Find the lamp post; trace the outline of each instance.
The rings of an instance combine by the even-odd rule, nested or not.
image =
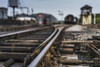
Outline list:
[[[63,21],[63,12],[59,10],[58,13],[59,11],[59,16],[61,16],[61,21]]]

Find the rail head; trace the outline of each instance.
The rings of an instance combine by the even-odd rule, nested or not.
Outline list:
[[[29,67],[36,67],[41,60],[47,52],[52,45],[55,41],[61,32],[63,28],[61,29],[56,33],[58,34],[55,34],[55,35],[52,39],[45,47],[36,57],[28,66]]]
[[[38,28],[35,29],[35,28],[25,30],[14,32],[1,35],[0,34],[0,38],[6,37],[19,34],[26,33],[28,32],[40,30],[48,28],[49,27],[45,27],[41,28],[42,27]]]
[[[27,55],[24,59],[24,66],[23,64],[24,67],[28,66],[29,62],[30,64],[32,60],[33,62],[33,60],[42,50],[46,45],[53,37],[57,32],[59,30],[57,28],[53,26],[54,30],[52,34],[42,43],[31,53]],[[30,61],[30,59],[31,59],[31,60]]]
[[[90,44],[90,48],[99,56],[100,56],[100,51],[97,47],[92,44]]]

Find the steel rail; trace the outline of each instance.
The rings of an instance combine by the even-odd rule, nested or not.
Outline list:
[[[30,57],[32,62],[34,58],[35,59],[34,57],[33,59],[31,58],[39,54],[47,44],[53,37],[57,32],[59,30],[55,27],[54,26],[55,29],[53,33],[41,44],[30,54],[25,57],[27,58],[24,58],[24,65],[22,66],[26,67],[27,66],[27,61],[30,60],[30,59]],[[32,63],[30,61],[28,63]]]
[[[34,50],[36,53],[38,49],[41,49],[45,47],[45,46],[51,39],[56,33],[58,29],[56,27],[55,30],[47,39]],[[35,54],[34,51],[32,55],[31,53],[31,57],[32,56]]]
[[[13,33],[9,33],[1,35],[0,34],[0,38],[10,36],[20,34],[29,32],[34,31],[40,30],[48,28],[49,27],[46,27],[42,28],[38,28],[34,29],[34,28],[26,30],[14,32]]]
[[[52,39],[45,47],[36,57],[28,66],[29,67],[36,67],[41,60],[47,52],[54,42],[57,38],[61,32],[63,28],[61,29],[56,33],[58,34],[55,34],[55,35]]]
[[[34,29],[34,28],[26,30],[19,32],[16,33],[15,31],[14,33],[7,35],[3,36],[0,38],[11,36],[18,34],[26,33],[31,32],[45,30],[43,31],[47,30],[48,32],[48,28],[49,29],[54,33],[50,34],[52,35],[48,37],[43,43],[38,46],[38,49],[41,49],[41,46],[43,49],[43,45],[45,48],[44,43],[46,45],[51,39],[58,30],[57,29],[57,28],[52,27],[54,26],[50,26],[48,27],[38,28]],[[33,54],[34,50],[32,53],[28,53],[31,54],[32,57],[34,53]],[[52,30],[53,30],[54,31],[52,31]],[[47,41],[48,41],[48,42],[47,43]],[[26,66],[25,65],[25,67],[26,67]]]
[[[100,51],[97,47],[92,44],[91,43],[90,47],[99,57],[100,55]]]

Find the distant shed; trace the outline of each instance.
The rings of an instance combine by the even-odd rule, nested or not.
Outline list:
[[[45,21],[47,24],[50,24],[54,22],[57,22],[57,20],[53,15],[44,13],[39,13],[31,15],[31,17],[37,18],[36,19],[40,25],[43,25]]]

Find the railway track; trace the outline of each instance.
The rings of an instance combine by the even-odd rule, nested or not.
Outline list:
[[[48,42],[54,35],[57,31],[57,29],[53,27],[48,27],[44,28],[38,29],[35,30],[31,29],[18,32],[11,33],[3,35],[0,35],[0,67],[27,67],[27,66],[40,52],[45,46]]]
[[[62,24],[60,27],[58,24],[57,28],[51,27],[47,27],[39,29],[41,30],[36,29],[36,30],[31,29],[17,32],[3,35],[0,35],[0,54],[0,63],[1,67],[71,67],[76,66],[76,67],[80,66],[84,67],[95,66],[97,67],[100,66],[99,60],[100,62],[100,60],[98,56],[94,56],[97,58],[91,58],[90,60],[90,54],[88,52],[87,48],[92,48],[93,52],[92,50],[93,53],[98,55],[100,54],[98,48],[96,48],[93,44],[92,46],[93,41],[91,40],[87,40],[87,38],[80,38],[79,35],[83,37],[84,34],[90,34],[92,31],[87,32],[86,30],[84,31],[80,30],[76,31],[68,31],[70,30],[69,25],[66,25],[62,27]],[[73,29],[77,30],[74,28],[73,28]]]
[[[87,67],[91,66],[92,67],[99,67],[100,65],[100,58],[95,56],[95,58],[91,58],[91,56],[88,51],[87,49],[90,49],[87,47],[92,45],[90,44],[94,42],[90,40],[87,40],[87,38],[82,38],[82,39],[78,37],[78,38],[76,37],[80,35],[80,36],[84,34],[89,34],[93,32],[89,30],[88,32],[88,30],[82,31],[83,30],[74,31],[72,31],[74,30],[70,31],[69,32],[70,28],[69,29],[61,27],[60,29],[58,26],[59,30],[57,33],[52,39],[45,47],[36,57],[28,66],[29,67],[81,67],[79,66],[83,67]],[[94,47],[95,52],[92,53],[97,54],[97,51],[98,49]],[[76,28],[72,28],[74,29],[76,30]],[[82,37],[84,37],[83,35]]]
[[[40,27],[39,25],[22,25],[18,26],[16,25],[8,26],[10,25],[6,26],[4,25],[3,27],[1,24],[0,29],[0,35],[9,33],[13,32],[20,31],[33,28]]]

